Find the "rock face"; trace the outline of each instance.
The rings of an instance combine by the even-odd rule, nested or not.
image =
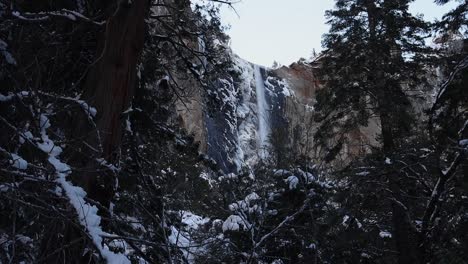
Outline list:
[[[326,85],[318,76],[318,71],[320,67],[320,56],[311,61],[301,60],[292,64],[288,67],[283,67],[273,70],[274,74],[286,81],[293,95],[287,98],[284,108],[284,115],[291,129],[290,136],[296,138],[295,149],[302,155],[309,157],[316,160],[316,162],[320,162],[333,150],[321,146],[315,145],[313,141],[313,137],[319,125],[314,119],[314,104],[316,100],[316,92],[320,89],[326,89]],[[361,127],[341,137],[337,137],[329,140],[328,145],[331,146],[343,145],[337,156],[335,161],[336,165],[342,165],[347,163],[354,157],[369,152],[372,146],[378,146],[377,136],[380,129],[379,124],[377,119],[371,119],[367,127]]]
[[[231,53],[231,58],[234,63],[231,71],[212,83],[208,89],[196,91],[186,103],[179,103],[177,107],[181,125],[200,143],[200,151],[216,161],[220,168],[225,172],[232,172],[240,170],[243,166],[251,166],[269,156],[269,150],[274,148],[271,143],[279,140],[272,138],[272,130],[275,137],[280,137],[280,141],[286,144],[294,144],[294,148],[299,154],[313,159],[317,159],[324,156],[328,150],[316,147],[313,143],[313,135],[317,127],[313,120],[315,96],[317,90],[322,88],[321,82],[316,76],[317,68],[320,67],[319,60],[310,62],[300,61],[289,66],[276,69],[271,69],[252,64]],[[369,145],[377,145],[376,134],[379,124],[371,122],[369,126],[354,132],[349,135],[342,154],[344,158],[357,155],[363,151],[367,151]],[[282,134],[275,133],[283,130]]]

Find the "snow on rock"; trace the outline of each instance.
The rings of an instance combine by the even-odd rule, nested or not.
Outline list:
[[[274,77],[268,76],[265,82],[266,85],[272,89],[276,86],[271,83],[276,82],[279,87],[281,88],[280,93],[286,97],[290,97],[294,95],[294,92],[290,87],[287,81],[283,79],[279,79]]]
[[[28,166],[28,162],[22,158],[18,155],[13,153],[10,153],[12,161],[12,166],[20,170],[26,170]]]
[[[239,122],[237,130],[238,140],[239,156],[239,161],[244,164],[251,165],[255,164],[258,160],[256,155],[257,151],[255,142],[253,142],[257,136],[258,131],[257,129],[256,120],[257,104],[255,100],[253,87],[255,87],[254,68],[252,64],[233,54],[232,57],[234,63],[233,67],[235,72],[239,73],[239,78],[241,81],[239,85],[239,103],[236,109],[236,114]]]

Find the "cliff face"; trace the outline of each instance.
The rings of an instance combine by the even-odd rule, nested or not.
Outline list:
[[[330,150],[313,145],[313,136],[318,126],[313,119],[315,96],[317,89],[325,89],[317,77],[317,70],[320,66],[319,60],[310,62],[300,61],[289,66],[276,69],[271,69],[259,66],[246,61],[233,54],[229,54],[233,63],[232,67],[228,73],[211,83],[208,89],[197,89],[188,100],[178,103],[177,108],[181,126],[185,128],[200,144],[200,152],[207,154],[210,158],[214,159],[224,172],[238,171],[244,166],[251,166],[270,155],[269,151],[276,148],[275,144],[285,144],[294,145],[294,150],[300,155],[315,159],[323,158]],[[376,137],[378,129],[378,123],[371,121],[368,127],[364,127],[347,135],[341,152],[339,162],[346,161],[350,157],[358,155],[369,150],[369,146],[377,145]],[[337,142],[330,142],[331,146]]]
[[[284,114],[291,128],[300,132],[295,136],[298,137],[297,148],[301,154],[320,161],[331,151],[331,149],[314,144],[313,136],[320,124],[314,119],[314,110],[313,106],[316,100],[316,92],[320,89],[327,89],[326,83],[319,78],[318,73],[321,65],[319,57],[312,61],[301,60],[292,64],[288,67],[282,67],[273,71],[279,76],[287,82],[293,94],[286,102]],[[340,136],[329,140],[328,146],[335,146],[342,142],[342,147],[337,156],[335,163],[340,164],[346,163],[356,156],[369,152],[371,147],[378,145],[377,138],[379,127],[378,119],[371,119],[367,127],[361,127],[350,132],[342,137]]]

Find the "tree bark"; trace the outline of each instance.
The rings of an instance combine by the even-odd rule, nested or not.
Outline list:
[[[122,114],[130,105],[136,85],[136,67],[144,45],[145,25],[145,16],[149,6],[148,0],[135,0],[131,1],[121,0],[117,6],[115,11],[108,20],[102,41],[102,51],[94,64],[89,70],[84,87],[83,99],[97,109],[96,124],[97,133],[93,133],[86,139],[87,143],[97,149],[102,151],[102,158],[109,162],[117,161],[123,132],[123,125]],[[80,180],[89,197],[100,202],[107,207],[114,192],[113,176],[94,173],[80,174]],[[90,160],[87,165],[95,163],[95,161]]]
[[[108,162],[114,162],[118,160],[124,127],[122,113],[130,106],[137,83],[136,67],[144,46],[145,26],[145,18],[149,8],[149,0],[121,0],[117,3],[110,1],[99,2],[103,9],[111,14],[107,20],[105,30],[99,40],[99,48],[97,58],[88,70],[84,85],[82,98],[91,106],[96,108],[97,113],[94,119],[95,127],[90,127],[87,117],[79,118],[75,121],[73,137],[78,140],[84,140],[70,160],[74,167],[82,168],[81,171],[74,171],[72,175],[77,184],[87,192],[87,197],[97,201],[108,208],[115,192],[115,173],[96,170],[102,165],[96,159],[103,158]],[[95,259],[90,251],[83,255],[83,248],[92,247],[92,245],[83,234],[79,227],[69,224],[65,226],[60,218],[57,223],[52,224],[57,230],[52,229],[43,241],[42,245],[44,258],[41,263],[57,263],[61,262],[78,263],[94,263]],[[106,218],[102,217],[101,226],[105,227],[107,223]],[[106,216],[104,212],[100,212],[101,216]],[[56,234],[65,233],[64,237]],[[64,249],[60,249],[64,245],[68,246]],[[97,129],[91,133],[90,129]]]

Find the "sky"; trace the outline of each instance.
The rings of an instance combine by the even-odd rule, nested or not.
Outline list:
[[[222,22],[231,27],[226,31],[231,38],[231,48],[241,57],[254,63],[270,67],[274,60],[286,66],[301,58],[309,58],[315,48],[318,53],[321,49],[321,36],[328,31],[328,27],[325,23],[324,11],[334,8],[334,0],[243,0],[234,5],[236,12],[224,6],[221,11]],[[433,3],[433,0],[416,0],[410,7],[413,13],[423,14],[426,20],[433,20],[440,17],[453,7],[455,3],[444,6],[439,6]]]

